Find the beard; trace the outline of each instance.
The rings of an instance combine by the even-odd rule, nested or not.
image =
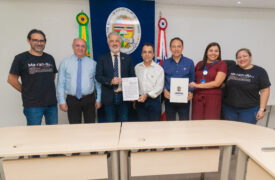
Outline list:
[[[42,53],[45,47],[44,45],[36,45],[32,46],[32,49],[37,52],[40,53]]]
[[[110,50],[115,53],[118,53],[120,51],[120,47],[118,46],[116,47],[110,47]]]

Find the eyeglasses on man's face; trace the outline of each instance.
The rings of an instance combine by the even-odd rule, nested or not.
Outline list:
[[[41,43],[41,44],[46,42],[46,40],[42,39],[44,40],[35,39],[31,39],[31,42],[37,43]]]
[[[81,48],[85,49],[86,47],[86,45],[75,44],[74,46],[77,48]]]

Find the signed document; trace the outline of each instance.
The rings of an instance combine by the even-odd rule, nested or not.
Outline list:
[[[189,79],[187,78],[171,78],[170,91],[170,102],[175,103],[187,103],[188,101],[188,91]]]
[[[123,97],[123,101],[127,101],[138,100],[139,96],[138,81],[137,77],[132,77],[128,78],[122,78],[122,85]]]

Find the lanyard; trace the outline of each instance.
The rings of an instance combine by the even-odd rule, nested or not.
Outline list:
[[[213,63],[212,62],[208,68],[206,68],[206,64],[205,64],[203,72],[203,77],[201,81],[201,83],[205,83],[206,82],[205,77],[208,73],[208,70],[217,62],[216,59]]]

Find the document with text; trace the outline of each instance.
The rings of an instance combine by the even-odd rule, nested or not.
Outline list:
[[[132,77],[128,78],[122,78],[122,85],[123,97],[123,101],[129,101],[138,100],[139,96],[138,81],[137,77]]]
[[[187,103],[188,101],[188,91],[189,79],[187,78],[171,78],[170,87],[170,102],[177,103]]]

